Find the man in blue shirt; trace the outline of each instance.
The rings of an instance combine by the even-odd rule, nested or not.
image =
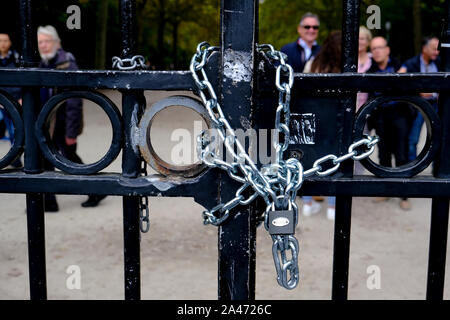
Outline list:
[[[410,73],[424,73],[437,72],[441,70],[441,65],[438,57],[439,53],[438,49],[439,39],[435,37],[425,37],[422,42],[422,52],[418,55],[406,61],[399,70],[400,73],[412,72]],[[408,141],[408,159],[411,161],[416,158],[418,140],[419,142],[420,133],[424,120],[422,115],[419,111],[412,125]],[[437,112],[437,103],[438,93],[420,93],[420,95],[430,103]]]
[[[299,36],[297,41],[287,44],[281,48],[281,52],[285,53],[288,57],[288,62],[292,67],[295,72],[302,72],[307,61],[316,56],[320,49],[320,47],[316,41],[320,24],[318,16],[311,13],[307,13],[302,16],[297,29]]]

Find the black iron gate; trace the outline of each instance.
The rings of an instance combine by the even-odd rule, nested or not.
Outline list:
[[[23,90],[23,115],[18,114],[12,98],[0,93],[0,102],[12,116],[16,130],[16,140],[10,151],[0,162],[0,167],[4,168],[25,149],[25,170],[1,170],[0,175],[0,192],[26,193],[30,287],[30,299],[47,299],[46,278],[43,193],[72,194],[98,194],[123,196],[125,299],[130,300],[140,299],[140,196],[189,196],[205,207],[213,207],[221,198],[228,199],[234,194],[237,187],[234,181],[216,169],[206,171],[195,177],[173,182],[170,177],[156,176],[151,180],[141,177],[141,157],[133,147],[133,117],[141,112],[145,102],[143,90],[196,90],[189,71],[82,71],[84,72],[36,70],[36,42],[32,0],[20,0],[20,12],[22,31],[23,68],[0,70],[0,86],[21,86]],[[421,92],[440,92],[439,114],[430,114],[429,126],[430,132],[425,149],[416,161],[400,171],[376,171],[379,177],[353,176],[353,162],[349,161],[332,177],[306,180],[300,192],[304,195],[337,195],[334,246],[332,299],[347,300],[352,196],[388,196],[432,198],[431,225],[428,272],[427,299],[443,299],[450,189],[450,81],[447,73],[425,74],[408,74],[362,75],[356,73],[360,5],[358,0],[344,0],[343,25],[343,73],[327,75],[319,74],[295,74],[293,108],[302,108],[298,102],[302,94],[330,92],[338,93],[340,102],[336,112],[340,122],[335,146],[339,154],[344,153],[352,142],[361,135],[364,124],[364,111],[355,119],[356,91],[378,91],[391,98]],[[260,65],[261,59],[256,50],[258,39],[258,0],[227,0],[221,2],[221,50],[216,64],[208,64],[214,86],[220,90],[221,104],[233,128],[261,127],[265,117],[273,118],[268,100],[275,96],[273,89],[274,70],[267,64]],[[57,102],[74,96],[90,99],[99,104],[107,114],[113,127],[113,142],[106,156],[93,165],[77,166],[54,154],[40,128]],[[230,213],[233,217],[219,227],[219,246],[218,299],[255,299],[256,212],[262,209],[254,204],[249,206],[239,206]],[[121,58],[132,58],[135,54],[135,0],[120,0],[122,31],[122,47]],[[250,76],[249,81],[231,82],[225,75],[225,63],[237,52],[242,52],[248,57],[247,72]],[[63,87],[68,89],[41,110],[39,104],[39,87]],[[442,44],[450,44],[450,27],[447,20],[441,40],[441,55],[444,60],[445,70],[450,72],[450,47]],[[121,91],[123,110],[121,115],[109,100],[93,90],[112,89]],[[122,173],[95,174],[114,160],[119,151],[123,150]],[[43,156],[54,161],[63,172],[47,172],[42,169]],[[434,176],[413,177],[429,164],[434,159]],[[157,182],[164,182],[166,187],[161,191]],[[365,164],[379,170],[368,159]],[[368,113],[373,106],[369,103],[364,109]]]

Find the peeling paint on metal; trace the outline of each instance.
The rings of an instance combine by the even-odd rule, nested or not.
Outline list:
[[[252,76],[252,72],[251,53],[242,51],[237,51],[230,49],[226,49],[224,55],[224,75],[228,78],[235,82],[251,82]]]
[[[138,145],[139,145],[140,138],[140,134],[141,130],[139,128],[138,110],[139,106],[137,105],[136,104],[133,110],[131,118],[130,127],[131,132],[130,137],[133,150],[136,155],[139,155]]]
[[[243,116],[241,116],[240,119],[241,126],[245,129],[247,129],[247,130],[252,128],[250,120]]]
[[[151,177],[147,178],[147,180],[152,183],[153,187],[154,186],[161,191],[166,191],[170,189],[174,186],[173,184],[168,182],[162,181],[158,178]]]
[[[264,71],[264,62],[265,61],[261,60],[258,66],[258,70],[262,72]]]

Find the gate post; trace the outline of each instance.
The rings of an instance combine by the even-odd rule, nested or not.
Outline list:
[[[140,232],[139,221],[140,197],[136,196],[123,196],[123,221],[124,243],[124,272],[125,300],[140,300],[141,296],[140,279]],[[143,93],[132,90],[121,90],[122,96],[122,108],[124,135],[125,140],[123,149],[122,162],[122,173],[125,178],[135,178],[139,176],[141,167],[141,161],[139,153],[133,149],[132,136],[134,126],[137,126],[137,119],[133,119],[139,115],[141,106],[139,96]],[[120,0],[119,9],[121,16],[122,47],[121,58],[131,58],[135,52],[136,5],[134,0]]]
[[[46,272],[45,245],[45,236],[44,197],[42,193],[26,193],[27,219],[28,255],[29,262],[30,300],[47,300]],[[42,172],[42,157],[34,132],[34,126],[40,109],[39,92],[38,88],[27,87],[23,89],[23,117],[25,133],[25,139],[24,172],[28,174],[34,174]],[[32,22],[32,0],[20,0],[20,11],[22,43],[23,65],[27,67],[36,67],[37,61],[37,38],[36,31]]]
[[[338,196],[336,199],[336,210],[334,240],[333,263],[332,300],[347,300],[348,290],[348,278],[350,245],[352,196]],[[357,72],[358,48],[359,22],[360,0],[345,0],[343,4],[342,37],[342,72]],[[351,96],[345,97],[342,107],[344,114],[344,126],[342,139],[340,145],[339,155],[345,153],[348,147],[352,142],[353,136],[352,132],[354,116],[356,107],[356,93],[352,93]],[[347,161],[342,164],[341,171],[346,177],[353,177],[353,161]]]
[[[449,211],[449,198],[433,198],[432,202],[430,235],[428,269],[427,285],[426,300],[443,300],[444,291],[447,246]],[[450,161],[448,156],[450,153],[450,96],[446,91],[441,91],[439,97],[439,114],[442,126],[442,140],[439,154],[434,164],[434,177],[439,178],[450,178]],[[444,25],[444,32],[441,36],[440,43],[450,43],[450,5],[447,0],[448,7],[447,8],[446,25]],[[450,72],[450,48],[441,46],[440,55],[442,59],[444,72]]]
[[[257,22],[258,0],[221,0],[221,66],[219,83],[221,95],[219,99],[225,114],[232,128],[251,129],[251,114],[253,106],[253,98],[255,53],[255,46],[257,34]],[[230,217],[219,228],[219,253],[218,298],[222,300],[253,300],[255,296],[255,263],[256,225],[253,220],[255,207],[251,206],[238,206],[230,211]],[[220,198],[222,202],[232,198],[239,185],[226,175],[221,174],[221,191]]]

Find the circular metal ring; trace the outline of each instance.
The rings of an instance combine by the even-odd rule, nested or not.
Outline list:
[[[172,165],[161,159],[154,150],[150,136],[152,123],[157,113],[171,106],[180,106],[188,108],[199,114],[206,123],[208,128],[213,128],[205,109],[199,101],[190,97],[178,95],[168,97],[157,102],[150,107],[146,109],[139,123],[138,146],[142,156],[151,167],[158,172],[166,176],[179,176],[188,178],[196,176],[206,168],[206,165],[202,163],[197,163],[186,165]]]
[[[379,177],[386,177],[409,178],[421,172],[427,168],[433,160],[439,148],[441,140],[441,125],[440,120],[433,108],[426,100],[418,96],[382,96],[374,99],[369,102],[360,109],[356,116],[354,131],[354,140],[359,139],[363,136],[363,132],[366,121],[372,111],[376,108],[388,102],[395,101],[408,103],[414,105],[422,113],[427,129],[427,133],[425,146],[415,160],[409,162],[402,166],[394,168],[382,166],[374,162],[369,158],[360,160],[361,164],[369,171]]]
[[[18,110],[20,109],[20,106],[13,96],[6,92],[0,90],[0,103],[8,113],[10,116],[14,126],[14,141],[10,149],[7,154],[0,159],[0,169],[6,167],[19,157],[23,152],[24,132],[23,121]]]
[[[113,102],[107,97],[99,92],[85,91],[65,91],[50,98],[44,106],[38,117],[35,127],[35,132],[37,140],[44,156],[57,168],[70,174],[93,174],[103,169],[113,162],[121,151],[122,143],[122,124],[120,112]],[[80,164],[70,161],[59,153],[53,143],[49,135],[49,132],[45,129],[48,119],[51,114],[61,103],[70,98],[81,98],[89,100],[99,105],[107,115],[111,123],[112,129],[112,142],[106,154],[97,162],[89,164]]]

